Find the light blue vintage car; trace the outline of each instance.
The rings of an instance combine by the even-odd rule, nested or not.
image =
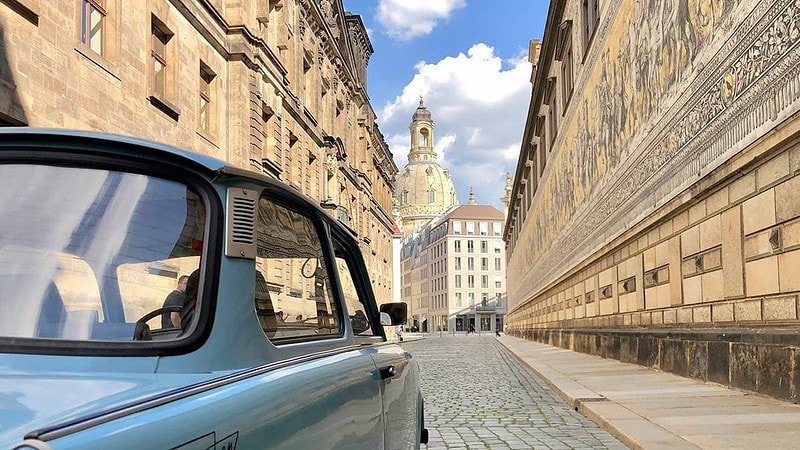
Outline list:
[[[351,231],[293,189],[270,178],[171,147],[137,139],[86,132],[22,129],[0,130],[0,449],[261,449],[418,448],[426,439],[417,363],[402,348],[387,341],[383,327],[405,322],[405,304],[391,303],[377,307],[360,251]]]

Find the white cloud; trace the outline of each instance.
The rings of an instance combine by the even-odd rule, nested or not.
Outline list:
[[[379,122],[384,134],[393,138],[387,140],[400,169],[405,166],[409,144],[408,127],[421,95],[435,122],[436,149],[440,164],[451,171],[460,202],[467,202],[469,187],[473,187],[477,201],[501,208],[499,198],[503,196],[506,172],[514,173],[527,114],[531,91],[530,78],[531,66],[524,57],[504,61],[486,44],[475,44],[467,52],[445,58],[435,63],[420,62],[415,66],[416,74],[395,99],[385,105],[380,114]]]
[[[442,162],[447,160],[448,152],[453,146],[457,140],[456,135],[452,134],[448,134],[439,138],[435,145],[434,143],[440,165]]]
[[[394,157],[395,162],[400,170],[408,163],[408,153],[410,149],[410,137],[408,132],[404,133],[393,132],[395,133],[390,135],[385,135],[384,139],[389,147]]]
[[[397,40],[406,41],[430,33],[440,21],[448,19],[453,11],[466,6],[466,0],[379,0],[376,17],[378,21],[384,28],[390,37]]]
[[[504,161],[514,164],[516,163],[519,156],[520,148],[521,150],[521,145],[514,144],[500,150],[499,153],[502,157]]]

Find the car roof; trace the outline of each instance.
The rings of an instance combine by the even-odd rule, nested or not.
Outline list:
[[[210,177],[221,175],[247,178],[282,187],[296,197],[305,201],[320,213],[326,222],[340,228],[352,237],[356,238],[356,233],[346,224],[324,212],[317,201],[309,197],[298,189],[280,180],[261,173],[239,167],[213,157],[189,151],[170,145],[146,139],[131,136],[95,131],[52,128],[17,127],[0,127],[0,149],[14,147],[20,144],[45,146],[54,142],[78,145],[82,144],[90,148],[96,148],[110,144],[122,144],[149,152],[154,157],[162,157],[166,154],[179,158],[204,172]]]
[[[0,128],[0,135],[3,139],[3,146],[13,145],[14,138],[27,142],[34,140],[38,142],[44,142],[51,140],[76,142],[83,141],[90,143],[119,143],[153,149],[187,159],[201,166],[210,171],[218,171],[226,167],[232,167],[230,164],[215,158],[154,141],[130,136],[86,130],[73,130],[48,128],[10,127]]]

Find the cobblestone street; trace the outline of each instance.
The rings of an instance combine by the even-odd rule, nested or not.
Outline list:
[[[430,439],[427,449],[451,449],[455,448],[484,449],[587,449],[604,448],[623,449],[627,448],[614,437],[580,414],[570,408],[540,379],[532,373],[491,336],[439,335],[432,334],[425,339],[407,342],[402,345],[419,361],[423,395],[425,399],[425,421],[430,433]]]

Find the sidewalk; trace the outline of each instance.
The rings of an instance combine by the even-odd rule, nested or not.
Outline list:
[[[589,418],[605,428],[627,445],[635,449],[789,449],[800,448],[800,406],[790,403],[724,387],[720,385],[661,372],[641,366],[571,351],[504,335],[496,339],[542,378],[567,402]]]

